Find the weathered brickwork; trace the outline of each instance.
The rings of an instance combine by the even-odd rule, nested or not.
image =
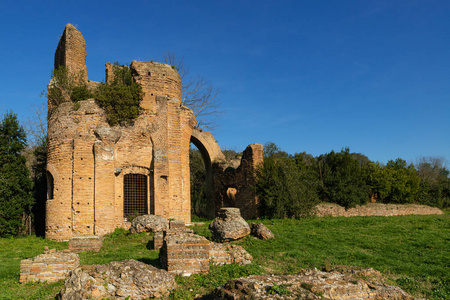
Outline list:
[[[133,126],[109,126],[104,111],[96,103],[94,99],[79,101],[79,107],[75,107],[72,102],[64,102],[56,107],[49,106],[48,129],[48,162],[47,166],[49,181],[46,224],[46,236],[51,239],[60,240],[68,240],[73,237],[85,235],[103,235],[113,231],[116,227],[129,227],[128,217],[124,210],[124,182],[127,175],[142,175],[145,179],[145,213],[182,220],[190,224],[190,205],[189,146],[193,129],[197,123],[191,110],[181,105],[180,76],[172,66],[153,62],[141,62],[133,61],[130,66],[134,80],[142,85],[145,95],[141,105],[144,111],[135,121]],[[86,49],[84,38],[76,28],[68,24],[65,29],[55,54],[55,67],[64,66],[71,72],[83,71],[87,82]],[[107,63],[106,68],[106,82],[111,80],[113,64]]]
[[[239,208],[243,218],[248,219],[255,219],[258,215],[258,199],[254,191],[255,181],[255,171],[258,166],[263,163],[263,146],[259,144],[251,144],[245,149],[239,166],[235,168],[229,163],[213,163],[213,190],[215,202],[215,215],[217,215],[221,207],[235,207]]]
[[[387,216],[410,215],[412,214],[417,215],[444,214],[441,210],[437,208],[424,205],[401,205],[393,204],[371,203],[366,204],[368,205],[358,206],[345,210],[345,208],[336,204],[328,203],[319,204],[315,209],[315,215],[319,217],[329,216],[336,217],[368,216]]]
[[[130,227],[129,219],[137,214],[152,214],[184,221],[189,225],[191,208],[190,193],[189,146],[192,141],[200,150],[205,161],[206,173],[208,208],[211,218],[223,206],[229,204],[230,191],[235,190],[234,206],[240,207],[244,217],[255,217],[257,200],[250,186],[253,181],[251,174],[258,163],[262,162],[262,145],[251,144],[245,152],[241,164],[232,180],[227,174],[226,180],[220,171],[214,174],[212,164],[226,160],[218,144],[209,132],[195,129],[197,122],[192,111],[181,104],[181,78],[174,67],[163,63],[131,61],[130,68],[133,79],[141,85],[145,94],[141,103],[143,110],[132,126],[109,126],[103,109],[99,107],[94,99],[80,101],[75,104],[67,100],[55,106],[49,100],[48,129],[48,148],[47,175],[49,184],[46,208],[46,237],[55,240],[68,240],[73,237],[87,235],[104,235],[119,227]],[[55,53],[55,67],[64,66],[70,72],[80,75],[90,88],[97,86],[97,82],[89,81],[86,65],[86,46],[83,36],[74,26],[67,24]],[[106,63],[106,83],[113,80],[113,64]],[[139,204],[128,205],[125,196],[133,198],[139,192]]]
[[[21,283],[31,281],[43,281],[54,282],[65,278],[68,273],[76,268],[80,265],[80,260],[78,255],[67,250],[58,253],[54,248],[50,250],[46,247],[45,253],[29,259],[22,260],[20,266],[20,277],[19,282]]]
[[[101,249],[103,242],[103,238],[100,236],[78,236],[71,238],[69,241],[69,251],[76,253],[79,253],[85,251],[93,251],[97,252]]]

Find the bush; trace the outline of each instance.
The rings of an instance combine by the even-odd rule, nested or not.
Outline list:
[[[101,83],[94,93],[97,104],[104,109],[107,115],[108,122],[111,126],[132,124],[133,120],[139,116],[141,110],[140,103],[144,95],[141,85],[133,81],[130,68],[126,65],[121,67],[117,62],[113,65],[114,79],[109,83]]]
[[[318,181],[313,169],[305,163],[303,156],[296,156],[296,158],[283,157],[278,159],[276,155],[272,155],[265,157],[263,166],[257,170],[256,181],[256,192],[259,198],[260,206],[259,208],[261,216],[269,218],[298,218],[310,215],[314,206],[318,203],[318,196],[317,191]]]
[[[369,187],[367,186],[363,176],[364,174],[358,160],[353,157],[349,152],[349,148],[345,148],[339,153],[332,151],[329,153],[318,157],[318,168],[320,176],[322,182],[321,193],[323,199],[340,205],[349,208],[367,203],[369,199]]]
[[[48,99],[51,105],[56,106],[64,102],[70,101],[75,102],[88,99],[93,97],[92,92],[88,88],[87,83],[83,79],[83,72],[75,74],[70,72],[64,66],[60,66],[52,71],[51,79],[49,87],[48,95]]]

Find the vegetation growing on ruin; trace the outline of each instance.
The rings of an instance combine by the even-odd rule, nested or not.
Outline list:
[[[177,289],[172,292],[171,299],[194,299],[196,294],[205,294],[229,280],[237,277],[260,273],[273,274],[295,274],[303,268],[329,269],[339,265],[371,267],[382,272],[389,280],[386,284],[399,286],[415,296],[431,299],[450,299],[450,272],[448,263],[450,231],[450,213],[442,215],[382,217],[320,218],[309,218],[301,220],[264,220],[263,222],[275,235],[276,239],[260,240],[249,237],[238,243],[244,247],[254,258],[253,264],[246,266],[232,265],[212,267],[208,275],[195,274],[190,277],[177,276]],[[62,281],[53,284],[41,283],[18,284],[20,260],[41,254],[45,245],[61,250],[67,248],[67,243],[50,241],[32,236],[12,239],[6,238],[0,239],[0,299],[53,299],[63,285]],[[80,254],[82,264],[102,264],[127,259],[135,259],[159,267],[158,251],[150,250],[153,235],[139,234],[130,235],[125,229],[119,229],[105,238],[102,249],[98,252],[86,252]],[[195,233],[210,237],[207,221],[205,225],[193,227]]]
[[[120,66],[117,61],[113,66],[113,71],[114,77],[112,81],[108,83],[102,82],[97,88],[94,93],[95,98],[100,107],[102,107],[107,115],[108,122],[111,126],[118,125],[124,125],[131,124],[139,115],[141,110],[140,103],[144,95],[141,85],[135,82],[132,77],[131,70],[128,65]]]
[[[89,89],[86,82],[83,79],[83,75],[82,71],[78,73],[69,72],[67,68],[63,66],[59,66],[57,69],[52,70],[51,79],[49,86],[48,95],[48,99],[51,106],[55,107],[64,102],[72,101],[72,102],[76,103],[79,101],[88,99],[92,98],[93,94]]]
[[[131,70],[127,65],[120,66],[117,62],[113,65],[113,80],[107,83],[105,82],[100,83],[92,92],[83,78],[83,73],[75,74],[69,71],[63,65],[52,71],[52,77],[49,87],[48,96],[49,102],[54,108],[63,102],[74,101],[74,109],[77,110],[80,106],[79,101],[94,98],[99,106],[104,109],[107,116],[107,121],[111,126],[132,124],[134,120],[138,117],[141,110],[140,103],[144,95],[141,85],[135,82],[132,77]]]

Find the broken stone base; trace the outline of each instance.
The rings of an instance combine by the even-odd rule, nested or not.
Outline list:
[[[82,235],[84,236],[79,236],[71,238],[69,241],[69,251],[73,252],[78,253],[85,251],[93,251],[97,252],[101,249],[103,241],[103,237],[99,236],[89,235]]]
[[[20,275],[19,282],[21,283],[31,281],[41,281],[54,282],[65,278],[68,273],[79,266],[80,260],[78,254],[72,253],[67,250],[59,252],[54,249],[49,250],[46,246],[45,253],[29,259],[22,260],[20,264]]]
[[[231,280],[222,287],[216,288],[211,296],[212,299],[336,299],[340,300],[349,299],[363,300],[364,299],[415,299],[397,287],[385,285],[379,272],[372,269],[360,269],[356,269],[338,272],[339,271],[325,272],[312,269],[301,270],[300,274],[294,275],[255,275]],[[363,275],[365,279],[360,279]]]
[[[204,237],[192,233],[192,230],[186,229],[183,222],[177,221],[171,221],[169,230],[165,231],[163,235],[159,235],[155,234],[154,239],[154,246],[155,248],[162,244],[159,256],[162,267],[170,273],[179,274],[190,275],[194,273],[209,273],[209,263],[219,265],[235,263],[243,265],[251,263],[252,257],[245,249],[237,245],[224,244],[211,242]]]
[[[142,299],[165,298],[175,286],[174,276],[165,271],[135,260],[125,260],[118,262],[112,262],[107,265],[99,265],[83,266],[72,271],[65,281],[64,287],[58,298],[67,300],[78,299]]]

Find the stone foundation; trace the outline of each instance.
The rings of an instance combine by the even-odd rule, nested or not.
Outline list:
[[[190,233],[180,233],[172,235],[166,236],[162,247],[160,250],[160,260],[162,267],[170,273],[179,274],[207,273],[209,272],[209,257],[210,243],[206,238]]]
[[[65,250],[61,252],[57,252],[54,248],[50,250],[46,247],[45,253],[29,259],[22,260],[20,266],[20,277],[19,282],[21,283],[31,281],[41,281],[54,282],[65,278],[68,273],[76,268],[80,265],[80,260],[77,254],[69,252],[69,250]]]
[[[346,211],[344,207],[331,203],[323,203],[316,206],[315,211],[316,209],[315,215],[319,217],[329,216],[336,217],[368,216],[387,216],[410,215],[412,214],[417,215],[444,214],[441,210],[437,208],[424,205],[412,205],[414,204],[407,205],[372,203],[362,206],[357,206]]]
[[[361,300],[377,299],[408,300],[416,299],[406,293],[398,287],[386,285],[382,276],[378,271],[371,269],[361,269],[357,267],[348,267],[354,269],[346,271],[339,271],[323,272],[316,269],[309,269],[300,270],[299,274],[293,275],[255,275],[231,280],[222,287],[216,288],[210,298],[215,299],[327,299],[346,300],[350,299]]]
[[[98,252],[102,246],[103,240],[103,238],[99,236],[94,236],[90,235],[88,236],[82,236],[74,237],[69,240],[69,251],[73,252],[78,253],[85,251],[93,251]]]
[[[237,245],[223,244],[211,242],[204,237],[192,233],[192,230],[186,228],[183,221],[170,221],[170,229],[161,234],[155,234],[154,239],[154,250],[160,249],[159,255],[161,266],[170,273],[179,274],[190,275],[194,273],[209,273],[209,263],[217,265],[236,263],[243,265],[249,264],[253,259],[251,255],[247,253],[243,247]]]

